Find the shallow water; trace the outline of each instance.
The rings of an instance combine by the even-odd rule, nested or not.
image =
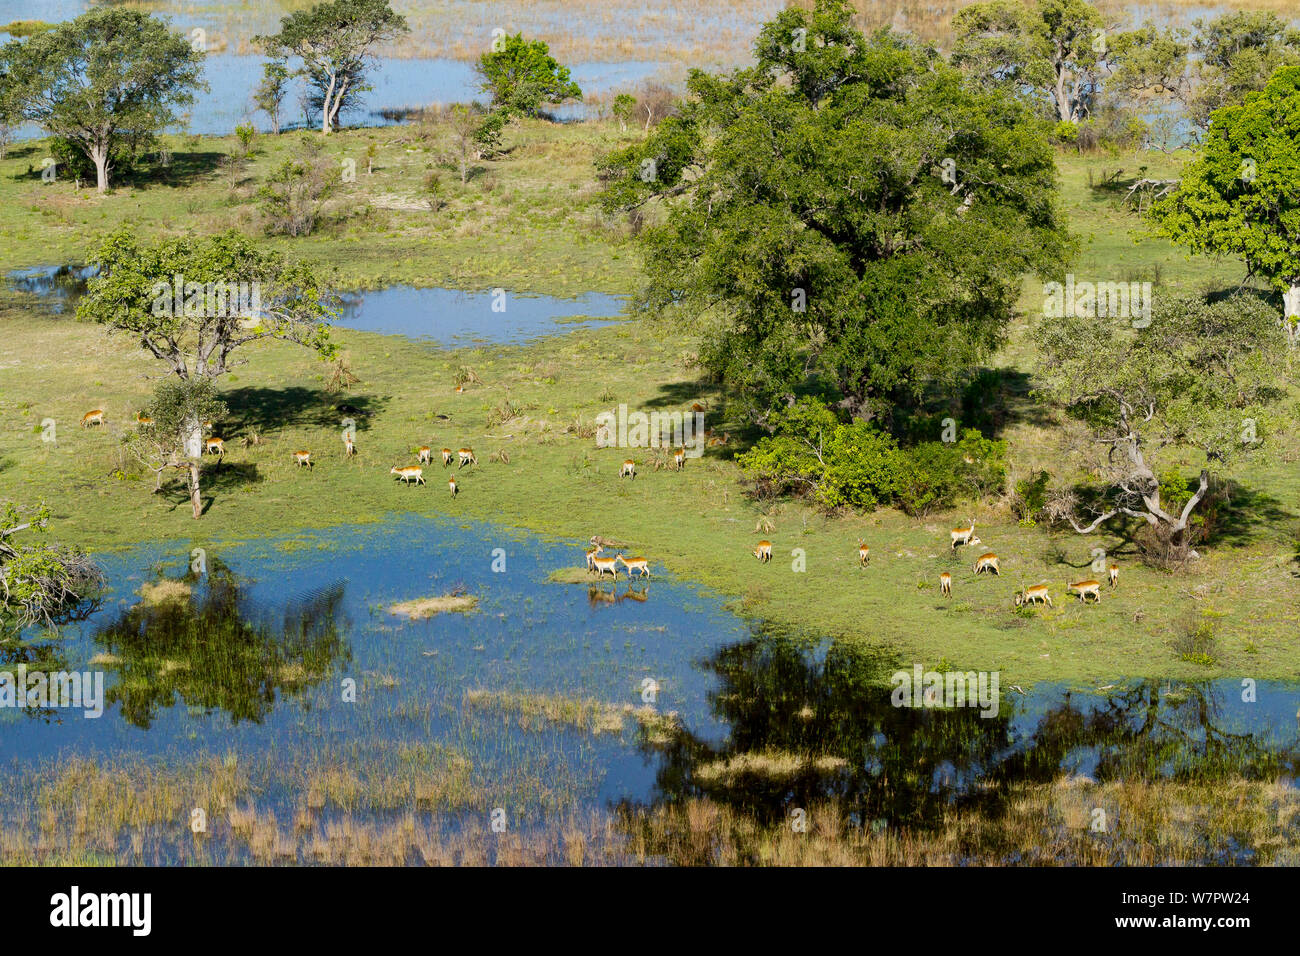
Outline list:
[[[434,287],[394,286],[362,292],[346,293],[341,296],[338,325],[363,331],[401,335],[449,347],[475,343],[515,343],[572,330],[577,327],[600,327],[623,314],[624,297],[592,292],[569,299],[543,295],[517,294],[504,289],[474,292]],[[93,271],[81,266],[43,266],[10,271],[6,277],[14,289],[34,297],[36,307],[55,315],[71,315]]]

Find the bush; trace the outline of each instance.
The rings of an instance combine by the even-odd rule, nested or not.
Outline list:
[[[1035,474],[1016,482],[1011,505],[1012,511],[1023,526],[1033,526],[1042,514],[1047,505],[1048,487],[1050,476],[1044,469]]]

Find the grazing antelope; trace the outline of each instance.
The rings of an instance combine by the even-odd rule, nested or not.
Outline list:
[[[860,566],[865,568],[869,563],[869,555],[870,549],[865,543],[863,539],[859,539],[858,544],[858,551]]]
[[[1018,607],[1041,602],[1046,603],[1049,607],[1053,606],[1047,584],[1039,584],[1025,588],[1015,596],[1015,605]]]
[[[948,572],[943,572],[940,576],[940,580],[941,594],[946,597],[951,597],[951,574]]]
[[[996,575],[1000,576],[999,558],[995,553],[989,552],[980,556],[976,561],[974,565],[974,573],[977,575],[986,571],[990,571]]]
[[[102,409],[96,409],[86,413],[81,420],[81,427],[88,427],[92,425],[105,425],[104,412]]]
[[[635,480],[635,461],[631,459],[623,461],[619,474],[619,478],[628,477]]]
[[[432,449],[428,446],[422,446],[418,448],[418,461],[421,463],[427,463],[431,464],[431,459]],[[448,451],[444,450],[444,466],[449,461],[450,455]]]
[[[600,554],[603,549],[601,545],[597,544],[586,550],[585,554],[587,569],[590,572],[595,570],[593,559]]]
[[[206,453],[224,456],[224,439],[217,437],[205,440],[205,451]]]
[[[982,543],[979,538],[974,536],[975,524],[972,518],[969,525],[970,526],[962,528],[954,528],[950,530],[951,548],[954,552],[958,545],[971,546]]]
[[[673,455],[673,461],[674,469],[679,471],[684,470],[685,457],[685,450],[684,447],[676,450]]]
[[[140,411],[137,415],[136,420],[138,425],[146,427],[154,425],[154,419]]]
[[[458,467],[463,467],[467,464],[478,464],[477,459],[472,449],[464,448],[460,448],[457,453],[459,462]]]
[[[343,440],[345,447],[345,456],[350,458],[356,456],[356,447],[355,440],[348,434],[343,435]]]
[[[307,466],[310,469],[315,466],[311,459],[311,454],[309,451],[301,450],[293,453],[294,460],[297,467]]]
[[[1100,582],[1094,579],[1090,579],[1073,583],[1066,582],[1066,586],[1067,594],[1073,593],[1077,593],[1081,602],[1086,602],[1086,598],[1090,595],[1094,598],[1096,603],[1100,604],[1100,590],[1101,586]]]
[[[449,478],[448,483],[450,494],[454,499],[458,494],[458,484],[454,478]]]
[[[1119,566],[1114,563],[1110,563],[1108,567],[1109,585],[1113,590],[1117,585],[1119,570]]]
[[[620,557],[616,555],[611,557],[592,556],[591,560],[593,567],[598,572],[598,579],[608,572],[617,580],[617,563]]]
[[[640,576],[650,577],[651,573],[648,566],[648,560],[643,557],[634,557],[629,560],[618,555],[615,560],[620,562],[625,566],[628,579],[631,580],[633,570],[636,570]]]
[[[447,448],[441,448],[441,454],[444,466],[445,467],[450,466],[453,456],[451,449]]]
[[[390,470],[390,474],[396,475],[408,486],[413,479],[417,484],[425,484],[424,480],[422,476],[422,469],[415,466],[406,466],[404,467],[395,467]]]
[[[772,545],[770,541],[762,540],[758,544],[752,553],[763,563],[771,562],[772,557]]]

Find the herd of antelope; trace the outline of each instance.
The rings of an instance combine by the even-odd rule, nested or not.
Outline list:
[[[1102,582],[1090,578],[1073,582],[1065,579],[1066,594],[1077,595],[1081,603],[1100,603]],[[1024,588],[1014,596],[1014,606],[1019,607],[1040,603],[1053,607],[1048,584],[1041,582]],[[975,533],[975,523],[972,518],[966,526],[950,529],[950,552],[955,553],[958,547],[974,547],[983,543]],[[984,551],[974,560],[973,573],[976,577],[986,573],[1000,577],[1001,572],[998,554],[992,551]],[[772,541],[761,539],[752,553],[762,564],[772,561]],[[952,597],[952,573],[945,571],[939,575],[940,593],[945,597]],[[868,567],[870,560],[870,548],[863,539],[858,539],[858,558],[860,567]],[[1107,566],[1109,586],[1112,590],[1118,586],[1119,565],[1111,561]]]

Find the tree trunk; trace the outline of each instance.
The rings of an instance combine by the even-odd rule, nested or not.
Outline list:
[[[109,151],[107,143],[94,145],[90,151],[90,156],[96,168],[97,182],[97,191],[101,194],[105,193],[109,182]]]
[[[1284,312],[1283,329],[1286,335],[1289,346],[1294,349],[1300,342],[1300,280],[1293,279],[1289,289],[1284,295]]]
[[[199,475],[200,469],[197,460],[191,460],[189,467],[190,496],[192,508],[192,518],[197,519],[201,518],[202,510]]]
[[[331,132],[332,108],[331,110],[334,91],[336,84],[336,77],[331,75],[329,85],[323,98],[322,107],[322,133],[327,135]]]

